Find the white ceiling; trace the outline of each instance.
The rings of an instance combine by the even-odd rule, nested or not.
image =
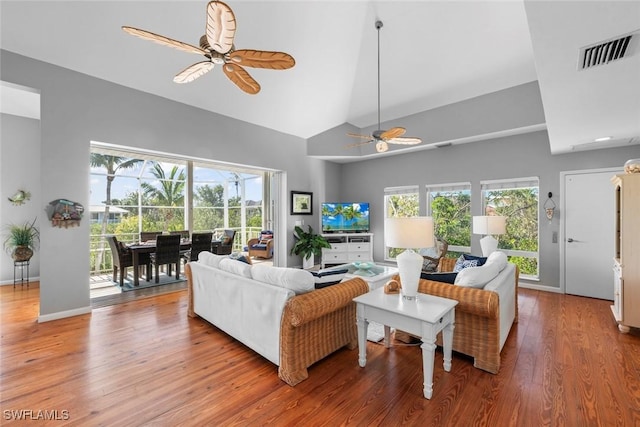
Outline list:
[[[195,45],[204,32],[206,1],[7,1],[0,1],[1,29],[0,45],[3,49],[200,108],[304,138],[308,138],[347,122],[361,128],[377,124],[377,34],[374,23],[378,18],[385,24],[381,31],[381,62],[382,122],[536,80],[540,86],[553,153],[626,144],[634,137],[640,136],[640,55],[636,54],[618,62],[587,71],[576,71],[578,48],[640,28],[640,1],[496,1],[319,1],[305,0],[261,1],[227,0],[237,19],[236,48],[286,51],[296,59],[296,67],[283,71],[247,69],[263,88],[258,95],[247,95],[232,84],[218,68],[191,83],[177,86],[171,77],[201,57],[129,36],[119,28],[123,25],[134,26]],[[614,141],[594,146],[594,138],[610,135]]]

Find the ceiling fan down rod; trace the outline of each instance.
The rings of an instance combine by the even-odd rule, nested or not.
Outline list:
[[[378,124],[378,131],[382,130],[381,129],[380,124],[380,112],[381,108],[380,95],[381,90],[380,77],[380,30],[383,26],[382,21],[378,20],[374,23],[378,33],[377,36],[378,49],[377,56],[377,71],[378,75],[377,90],[378,99],[377,100],[378,114],[377,118]]]

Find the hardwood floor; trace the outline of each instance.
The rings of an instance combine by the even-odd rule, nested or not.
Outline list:
[[[309,379],[292,388],[277,378],[277,367],[203,320],[187,318],[185,290],[96,309],[91,314],[37,324],[39,289],[32,284],[28,290],[1,286],[0,410],[3,425],[12,425],[15,415],[58,419],[44,425],[168,425],[299,425],[544,426],[640,426],[640,333],[620,334],[612,318],[607,301],[521,289],[519,297],[520,317],[504,347],[500,374],[492,375],[474,368],[471,360],[455,352],[451,373],[443,372],[441,349],[436,350],[433,399],[423,399],[420,347],[398,345],[390,349],[369,342],[367,367],[358,367],[356,350],[341,350],[311,367]]]

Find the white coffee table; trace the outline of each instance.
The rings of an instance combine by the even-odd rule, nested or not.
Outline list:
[[[348,278],[358,277],[364,280],[368,283],[370,290],[376,289],[382,287],[389,280],[399,272],[396,267],[374,264],[370,269],[364,270],[359,269],[352,264],[342,264],[344,265],[333,266],[329,268],[334,269],[347,269],[348,271],[345,277]]]
[[[377,322],[384,325],[385,336],[384,341],[385,347],[390,348],[390,328],[394,327],[421,337],[422,345],[424,384],[424,397],[430,399],[433,392],[433,379],[435,343],[437,334],[442,331],[443,335],[444,370],[449,372],[451,368],[453,334],[455,317],[455,306],[459,303],[454,300],[424,294],[420,294],[416,300],[406,300],[399,294],[385,294],[383,288],[379,288],[353,299],[357,304],[357,315],[359,358],[359,365],[365,368],[366,362],[367,329],[369,322]]]

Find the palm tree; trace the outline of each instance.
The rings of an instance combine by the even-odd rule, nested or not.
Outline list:
[[[237,196],[235,197],[239,199],[239,188],[240,180],[241,178],[239,174],[234,172],[233,174],[232,172],[233,177],[233,181],[235,186],[236,195]]]
[[[343,215],[344,211],[344,207],[342,203],[337,203],[335,206],[333,213],[333,216],[337,218],[339,217],[340,219],[340,224],[339,228],[342,228],[344,224],[344,219]]]
[[[90,158],[90,166],[97,168],[102,167],[106,169],[107,176],[106,191],[105,209],[101,227],[101,235],[105,236],[108,222],[110,205],[112,204],[111,193],[111,187],[118,171],[125,169],[132,169],[144,161],[139,159],[132,159],[124,157],[99,154],[97,153],[91,153]],[[101,267],[105,241],[101,237],[100,249],[97,254],[94,268],[97,270]]]
[[[343,216],[344,220],[348,223],[354,220],[354,219],[358,219],[362,218],[362,214],[359,209],[359,204],[357,210],[353,204],[350,205],[345,207],[343,211]],[[356,226],[358,224],[357,220],[355,223]],[[352,227],[354,224],[351,224]]]
[[[154,162],[150,172],[159,182],[159,188],[156,187],[146,182],[141,183],[143,195],[153,200],[155,204],[159,206],[176,207],[184,207],[184,193],[186,182],[186,173],[176,165],[174,165],[167,176],[160,163]],[[165,231],[169,222],[173,217],[173,209],[170,208],[165,211],[164,219],[165,223],[164,227]]]

